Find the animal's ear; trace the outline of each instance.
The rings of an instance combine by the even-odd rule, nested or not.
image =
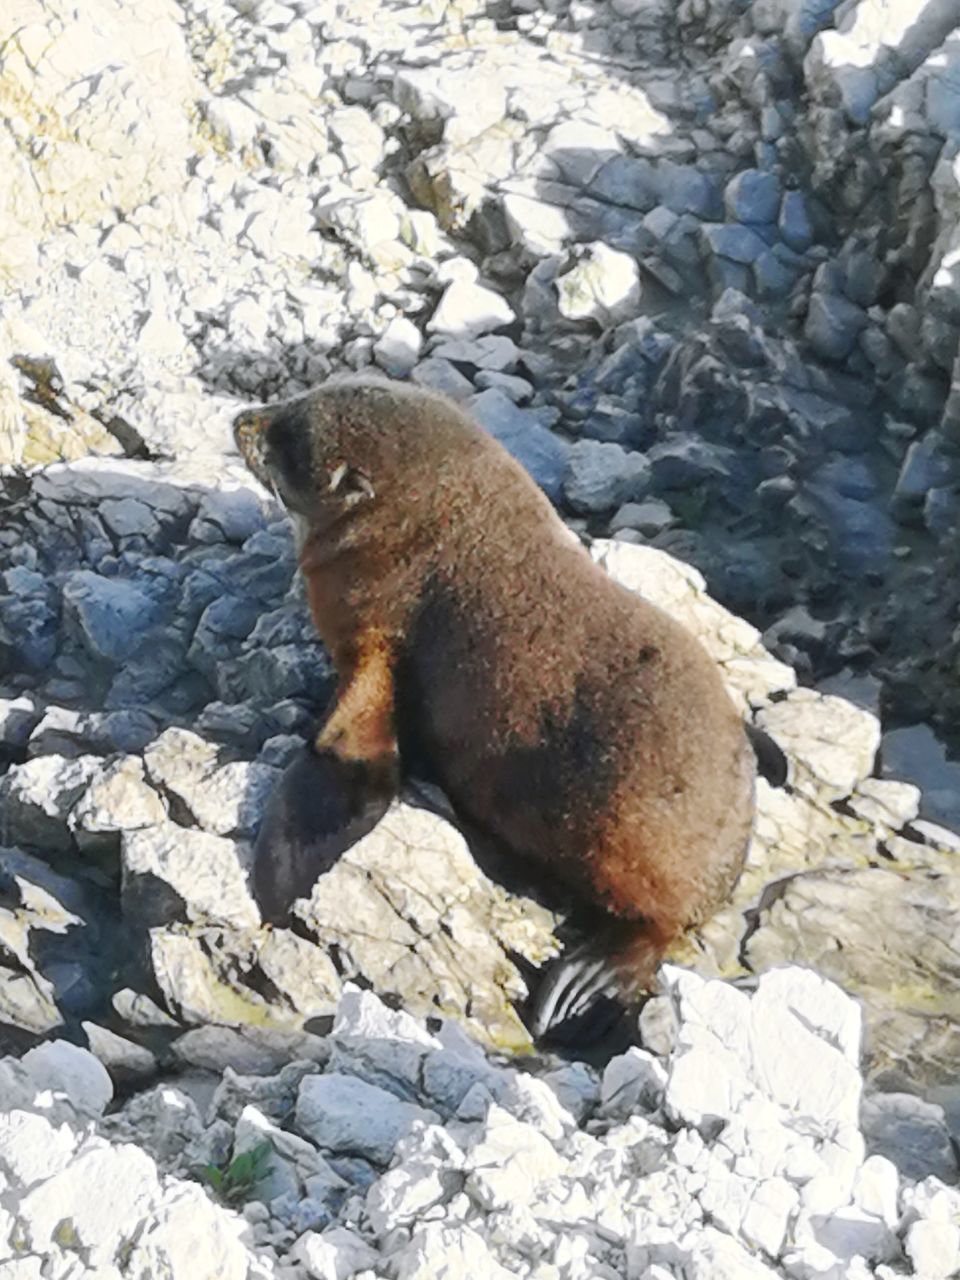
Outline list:
[[[346,506],[352,506],[362,501],[371,501],[375,496],[375,490],[369,477],[359,469],[341,461],[329,475],[328,491],[338,495]]]

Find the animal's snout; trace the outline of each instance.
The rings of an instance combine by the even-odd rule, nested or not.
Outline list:
[[[268,415],[263,409],[255,408],[242,412],[234,418],[232,426],[234,439],[240,452],[248,463],[252,464],[261,460],[265,442],[265,429],[268,423]]]

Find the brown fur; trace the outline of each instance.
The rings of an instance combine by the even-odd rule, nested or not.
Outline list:
[[[648,985],[664,947],[723,903],[739,873],[751,829],[755,762],[742,725],[713,661],[689,633],[659,609],[613,582],[574,540],[525,471],[459,408],[440,396],[400,384],[363,380],[328,384],[300,400],[240,416],[234,429],[248,463],[308,525],[301,558],[312,614],[339,672],[339,694],[316,745],[344,760],[386,761],[398,754],[405,769],[425,773],[443,787],[459,815],[515,853],[540,862],[584,899],[615,916],[604,942],[626,988]]]

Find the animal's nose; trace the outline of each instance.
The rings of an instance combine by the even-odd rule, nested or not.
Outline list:
[[[232,424],[233,436],[238,447],[244,456],[259,453],[262,446],[262,435],[268,419],[265,411],[260,408],[255,408],[244,411],[235,417]]]

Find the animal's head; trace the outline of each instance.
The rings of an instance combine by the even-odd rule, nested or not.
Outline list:
[[[443,456],[458,457],[482,434],[452,403],[421,389],[383,380],[357,379],[329,383],[295,399],[241,413],[232,423],[236,442],[251,472],[281,500],[290,513],[305,520],[314,530],[322,530],[349,513],[362,510],[404,484],[407,504],[411,498],[411,477],[422,475],[434,485],[443,485]]]

